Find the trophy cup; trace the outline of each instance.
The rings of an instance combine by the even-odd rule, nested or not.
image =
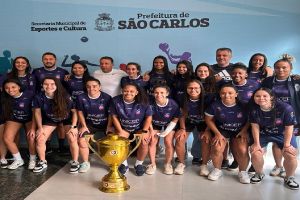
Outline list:
[[[125,160],[137,149],[141,142],[141,134],[134,134],[134,137],[131,141],[114,133],[110,133],[105,137],[96,141],[94,138],[94,135],[86,135],[85,138],[87,142],[90,137],[91,141],[97,145],[97,151],[88,143],[89,148],[103,161],[109,166],[110,172],[103,177],[101,181],[99,186],[99,190],[106,193],[116,193],[125,191],[129,190],[130,186],[128,185],[127,180],[125,176],[119,172],[118,168],[121,163]],[[135,138],[139,138],[136,145],[130,152],[130,143],[137,139]]]

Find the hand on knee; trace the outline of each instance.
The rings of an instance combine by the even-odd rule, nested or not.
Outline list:
[[[297,153],[297,150],[291,145],[287,147],[285,147],[283,148],[282,153],[285,158],[288,157],[296,157]]]

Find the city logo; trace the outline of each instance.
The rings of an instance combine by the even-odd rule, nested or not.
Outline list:
[[[99,14],[99,19],[98,17],[95,21],[95,27],[96,25],[95,29],[99,31],[110,31],[114,29],[114,20],[110,17],[108,16],[111,14],[106,13],[103,13]]]

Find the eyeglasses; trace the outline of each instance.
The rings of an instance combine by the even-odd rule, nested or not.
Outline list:
[[[191,90],[200,90],[200,87],[189,87],[186,89]]]

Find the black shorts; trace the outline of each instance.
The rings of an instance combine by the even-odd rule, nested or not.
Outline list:
[[[59,122],[54,122],[53,120],[45,119],[42,120],[42,125],[57,126],[60,124],[63,124],[64,126],[67,125],[72,125],[71,117],[69,118],[68,118]]]
[[[95,139],[99,139],[105,137],[106,135],[106,127],[104,128],[105,127],[100,128],[87,125],[88,129],[89,129],[90,133],[87,132],[82,134],[83,135],[79,138],[83,138],[86,135],[95,135]]]
[[[185,124],[186,128],[186,132],[191,132],[196,128],[198,132],[200,132],[205,131],[205,130],[207,126],[205,122],[202,122],[198,124],[194,124],[187,122]]]

